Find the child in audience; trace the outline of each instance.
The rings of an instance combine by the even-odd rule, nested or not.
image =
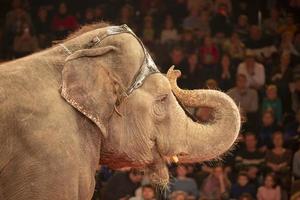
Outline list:
[[[276,183],[275,177],[273,174],[269,174],[265,177],[263,186],[259,187],[257,195],[257,200],[281,200],[281,192],[280,188]]]
[[[274,85],[268,85],[266,91],[266,96],[263,101],[262,107],[262,111],[264,112],[268,110],[272,110],[274,112],[277,123],[280,123],[282,119],[282,105],[281,100],[278,96],[277,91],[277,87]]]
[[[255,186],[250,183],[249,184],[249,179],[247,175],[247,173],[242,172],[238,175],[237,179],[237,183],[233,184],[232,188],[231,189],[231,198],[238,199],[244,194],[246,193],[250,194],[253,199],[256,195],[256,191]]]

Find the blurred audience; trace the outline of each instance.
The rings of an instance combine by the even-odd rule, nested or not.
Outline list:
[[[167,0],[117,1],[113,0],[96,2],[44,1],[13,0],[3,2],[0,24],[0,62],[25,56],[51,46],[53,41],[58,42],[82,25],[104,20],[116,24],[127,24],[143,40],[163,74],[173,65],[183,73],[178,82],[180,87],[190,89],[219,89],[229,94],[240,108],[246,120],[242,125],[240,136],[235,149],[230,154],[223,158],[224,168],[212,165],[206,166],[198,164],[187,169],[183,166],[178,167],[179,174],[175,182],[177,189],[169,195],[169,199],[181,200],[196,199],[226,199],[230,198],[243,200],[260,199],[266,200],[279,199],[296,199],[300,186],[299,148],[300,134],[300,13],[300,1],[296,0],[283,1],[273,0],[255,2],[243,0]],[[129,172],[114,172],[103,165],[97,174],[97,191],[103,190],[101,199],[161,199],[167,196],[142,181],[142,174],[134,169]],[[213,123],[213,108],[201,107],[193,111],[200,123]],[[93,200],[101,198],[96,191]],[[270,172],[274,174],[265,176]]]

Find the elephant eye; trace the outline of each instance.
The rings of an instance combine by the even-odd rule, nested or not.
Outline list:
[[[166,102],[166,101],[168,98],[168,94],[163,94],[165,95],[162,95],[158,97],[158,101],[162,103]]]

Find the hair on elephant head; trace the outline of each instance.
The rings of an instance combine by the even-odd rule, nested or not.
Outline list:
[[[183,163],[198,162],[215,158],[228,150],[232,145],[237,137],[240,126],[240,118],[239,111],[232,99],[222,92],[211,90],[183,90],[177,87],[176,80],[180,75],[179,71],[170,68],[166,76],[158,72],[153,67],[152,59],[139,39],[131,32],[116,33],[117,28],[108,26],[93,32],[89,32],[76,38],[88,37],[88,41],[92,41],[96,34],[98,38],[94,46],[75,51],[67,59],[62,74],[62,96],[73,106],[96,124],[104,136],[102,139],[100,159],[100,164],[106,164],[113,168],[127,167],[142,168],[147,168],[152,181],[161,185],[167,185],[169,178],[166,163],[171,160]],[[194,107],[204,106],[213,108],[216,118],[211,124],[202,124],[194,121],[188,117],[178,101],[187,106]],[[66,46],[75,39],[65,41]]]

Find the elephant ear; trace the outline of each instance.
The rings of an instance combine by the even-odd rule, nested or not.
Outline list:
[[[111,77],[109,71],[103,67],[110,53],[116,49],[115,47],[111,46],[92,49],[86,49],[77,51],[71,55],[66,59],[66,63],[62,72],[62,87],[61,94],[67,102],[95,123],[100,129],[105,138],[107,136],[107,130],[108,122],[113,112],[117,97],[115,89],[115,82]]]

